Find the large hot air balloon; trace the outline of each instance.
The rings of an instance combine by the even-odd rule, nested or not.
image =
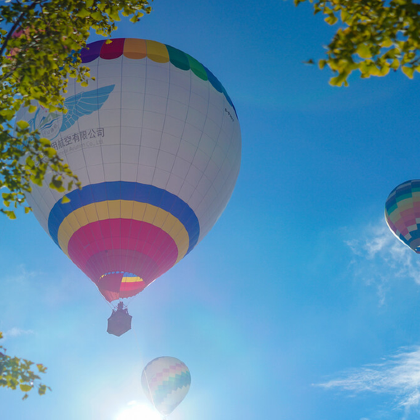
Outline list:
[[[173,357],[159,357],[147,364],[143,371],[141,381],[144,392],[159,413],[165,416],[169,415],[182,401],[188,392],[191,381],[191,376],[188,368],[183,362]]]
[[[23,108],[16,118],[25,120],[44,137],[48,138],[63,159],[79,177],[83,189],[74,188],[67,196],[71,201],[62,204],[63,195],[48,188],[48,178],[42,188],[35,186],[27,198],[39,222],[59,247],[96,285],[108,302],[136,295],[185,257],[206,235],[222,213],[232,193],[240,168],[241,146],[240,127],[234,106],[224,87],[207,68],[189,55],[175,48],[155,41],[126,38],[91,43],[81,54],[83,64],[88,65],[95,80],[84,88],[70,78],[64,104],[67,113],[51,113],[39,106],[34,114]]]
[[[386,202],[385,209],[385,219],[390,229],[395,236],[417,253],[420,253],[420,180],[410,180],[399,185],[391,192]]]

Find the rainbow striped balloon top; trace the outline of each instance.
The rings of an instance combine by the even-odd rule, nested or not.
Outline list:
[[[206,81],[208,80],[216,91],[223,93],[229,103],[233,108],[236,111],[232,101],[223,86],[210,70],[188,54],[171,46],[156,41],[131,38],[112,39],[112,43],[107,44],[105,40],[94,42],[82,50],[81,55],[82,63],[88,63],[93,61],[99,57],[108,60],[118,58],[123,55],[128,58],[140,60],[147,57],[151,60],[158,63],[165,63],[169,62],[179,69],[186,71],[190,70],[198,77],[202,80]]]

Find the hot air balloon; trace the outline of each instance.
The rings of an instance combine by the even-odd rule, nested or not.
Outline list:
[[[94,80],[85,88],[70,78],[64,104],[68,113],[49,112],[39,106],[35,113],[29,113],[27,109],[20,110],[16,120],[26,120],[47,139],[82,182],[82,190],[75,188],[66,194],[70,202],[62,203],[63,194],[50,189],[48,176],[42,188],[34,186],[27,198],[39,223],[67,256],[94,282],[108,302],[134,296],[187,255],[206,235],[222,213],[233,191],[240,168],[241,148],[240,127],[234,106],[224,87],[206,67],[189,55],[168,45],[148,40],[125,38],[91,43],[81,53],[82,62],[89,67]]]
[[[173,357],[159,357],[147,364],[143,371],[141,381],[143,390],[146,395],[160,414],[167,417],[182,401],[188,392],[191,382],[191,376],[188,368],[183,362]]]
[[[417,253],[420,253],[420,180],[409,180],[397,186],[390,194],[386,202],[385,209],[385,218],[388,225],[395,236]]]

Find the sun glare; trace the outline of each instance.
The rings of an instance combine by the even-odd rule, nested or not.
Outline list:
[[[143,404],[135,403],[130,403],[128,408],[124,409],[117,417],[116,420],[161,420],[161,416],[154,410],[148,406]]]

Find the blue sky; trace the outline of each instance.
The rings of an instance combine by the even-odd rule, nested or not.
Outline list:
[[[0,396],[2,419],[121,420],[154,420],[157,416],[140,411],[151,407],[140,389],[141,371],[147,362],[163,354],[179,358],[189,366],[193,380],[188,396],[169,418],[173,420],[203,419],[250,420],[265,418],[292,420],[409,420],[418,418],[420,405],[420,337],[419,333],[420,259],[390,234],[383,219],[384,203],[390,191],[404,180],[420,178],[418,125],[420,78],[409,80],[400,73],[364,80],[352,75],[348,89],[328,86],[329,73],[301,63],[309,58],[320,59],[333,31],[306,3],[296,8],[291,1],[267,1],[260,3],[232,0],[221,3],[155,0],[153,13],[136,26],[122,21],[113,37],[135,37],[157,40],[185,51],[207,66],[222,82],[236,107],[242,130],[242,167],[235,190],[227,209],[209,234],[190,255],[140,294],[130,305],[134,329],[120,338],[106,334],[106,322],[111,310],[89,279],[76,268],[39,226],[34,216],[20,214],[17,220],[0,219],[1,307],[0,328],[5,334],[3,344],[10,353],[47,365],[49,371],[42,379],[54,390],[42,398],[34,394],[23,403],[19,393],[1,389]]]

